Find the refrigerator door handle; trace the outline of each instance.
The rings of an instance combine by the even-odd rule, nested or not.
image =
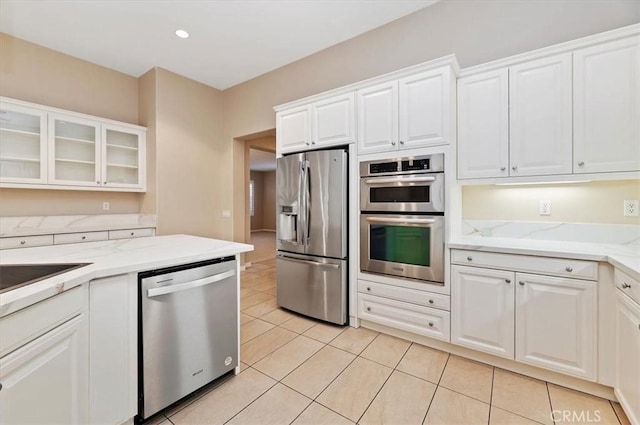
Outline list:
[[[304,219],[302,230],[303,230],[302,241],[304,245],[309,245],[310,221],[310,195],[309,178],[310,162],[305,159],[303,169],[303,190],[302,194],[303,198],[303,205],[301,213]]]
[[[302,230],[304,227],[303,215],[304,207],[304,198],[302,188],[303,190],[304,172],[305,174],[304,166],[305,162],[300,160],[299,164],[298,183],[298,194],[297,198],[298,204],[298,213],[296,219],[296,245],[300,245],[304,243],[304,235],[302,234]]]
[[[315,266],[332,268],[336,269],[340,267],[340,265],[336,264],[328,263],[324,263],[316,261],[310,260],[305,260],[294,257],[292,257],[284,255],[278,255],[278,258],[281,258],[287,260],[285,261],[290,261],[308,265],[312,265]]]

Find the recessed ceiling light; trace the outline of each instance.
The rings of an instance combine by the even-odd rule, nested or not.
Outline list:
[[[180,29],[178,30],[176,30],[175,33],[179,38],[181,38],[185,39],[189,37],[189,33],[187,31]]]

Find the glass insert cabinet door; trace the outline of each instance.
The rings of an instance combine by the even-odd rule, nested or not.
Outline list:
[[[15,183],[45,183],[47,178],[46,171],[46,122],[47,116],[46,112],[0,101],[0,182]]]
[[[103,162],[102,167],[103,185],[109,187],[142,187],[144,184],[144,176],[142,167],[145,150],[144,136],[143,132],[129,128],[112,125],[103,124],[102,128],[103,150],[102,154]]]
[[[49,114],[49,183],[67,185],[102,186],[99,163],[100,159],[99,138],[100,123],[98,122],[77,117]]]

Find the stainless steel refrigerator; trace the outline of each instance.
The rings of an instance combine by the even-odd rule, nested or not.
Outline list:
[[[345,324],[347,320],[347,277],[348,273],[347,238],[347,164],[347,153],[345,149],[336,149],[293,154],[277,159],[276,183],[277,227],[277,301],[280,306],[302,314],[337,324]]]

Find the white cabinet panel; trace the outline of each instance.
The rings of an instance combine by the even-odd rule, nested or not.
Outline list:
[[[133,229],[113,230],[109,231],[109,240],[122,239],[136,238],[141,237],[150,237],[155,235],[155,229],[151,228],[141,228],[137,229]]]
[[[277,112],[277,144],[281,151],[286,151],[302,150],[311,145],[310,114],[309,105],[285,111]]]
[[[631,423],[636,424],[640,423],[640,305],[636,303],[617,290],[616,333],[616,373],[615,394],[622,405]]]
[[[450,112],[450,71],[447,67],[407,77],[399,80],[399,148],[411,148],[448,143],[449,138]]]
[[[408,288],[401,287],[387,284],[377,283],[362,280],[358,280],[358,292],[397,300],[444,310],[449,312],[450,308],[450,297],[446,295]]]
[[[0,102],[1,115],[0,126],[0,182],[25,183],[39,184],[46,183],[47,177],[46,173],[47,147],[46,133],[47,129],[47,115],[45,111],[13,104],[9,102]]]
[[[57,234],[53,236],[53,244],[57,245],[60,244],[81,243],[86,242],[101,241],[108,240],[108,231],[104,231],[100,232],[96,231],[96,232],[71,233],[63,234]]]
[[[574,173],[640,170],[640,37],[634,37],[575,51],[574,57]]]
[[[102,124],[102,163],[101,167],[102,185],[106,187],[117,187],[121,188],[136,187],[144,188],[146,184],[146,140],[144,131],[108,124]]]
[[[54,241],[54,235],[38,235],[36,236],[12,237],[0,238],[0,249],[22,248],[40,246],[53,245]]]
[[[354,139],[355,114],[354,99],[354,93],[347,93],[347,94],[334,97],[321,101],[312,104],[312,134],[311,141],[312,145],[325,146],[352,142]]]
[[[508,72],[506,68],[465,78],[458,80],[458,178],[484,178],[509,176],[509,123]]]
[[[510,68],[510,172],[511,176],[545,175],[552,174],[567,174],[572,172],[572,97],[571,54],[567,53],[521,64]]]
[[[133,417],[137,412],[136,400],[137,376],[137,297],[135,275],[130,283],[128,274],[90,281],[89,294],[90,320],[89,327],[91,336],[89,349],[90,365],[90,422],[97,424],[119,424]]]
[[[77,117],[58,114],[49,114],[49,184],[101,187],[101,169],[99,165],[101,152],[99,137],[100,137],[100,122]]]
[[[461,266],[452,266],[452,319],[451,342],[495,355],[512,359],[514,358],[515,331],[514,326],[514,290],[515,280],[513,272]]]
[[[357,91],[358,117],[358,154],[365,154],[392,150],[397,148],[398,136],[398,81],[393,81],[362,89]]]
[[[597,347],[596,335],[597,287],[593,282],[518,273],[516,277],[518,286],[516,292],[516,360],[566,373],[586,379],[595,380],[595,371]]]

